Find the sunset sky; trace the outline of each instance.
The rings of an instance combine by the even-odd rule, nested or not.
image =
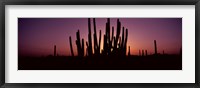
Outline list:
[[[53,55],[54,51],[53,50],[55,44],[57,47],[57,52],[59,55],[70,56],[71,54],[70,50],[69,37],[70,36],[72,37],[72,41],[73,49],[76,56],[77,54],[77,50],[75,41],[76,39],[76,33],[79,29],[81,38],[84,38],[84,41],[88,41],[88,19],[86,18],[18,18],[18,47],[19,55],[28,56],[42,56]],[[158,53],[162,53],[163,49],[167,54],[178,54],[180,50],[181,47],[182,49],[182,18],[119,18],[120,21],[123,28],[123,26],[128,29],[128,41],[127,46],[130,46],[132,55],[137,55],[139,54],[139,50],[143,49],[148,51],[148,54],[153,54],[154,52],[154,40],[158,41],[157,42],[157,45]],[[103,31],[102,32],[101,49],[103,48],[103,34],[105,34],[105,26],[107,19],[105,18],[96,18],[96,21],[97,35],[99,38],[99,30]],[[114,35],[116,35],[116,30],[117,18],[112,18],[110,19],[111,23],[111,27],[114,26]],[[91,18],[91,28],[92,34],[93,36],[93,21]],[[92,36],[92,41],[93,41],[93,37]]]

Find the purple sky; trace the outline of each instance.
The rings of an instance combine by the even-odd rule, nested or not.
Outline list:
[[[53,55],[53,51],[54,45],[56,45],[58,54],[67,56],[71,55],[69,41],[69,36],[72,36],[72,42],[75,55],[77,55],[77,51],[75,42],[76,38],[76,33],[79,28],[80,32],[80,37],[87,41],[88,39],[87,37],[88,33],[88,19],[86,18],[18,18],[18,43],[19,55],[32,56],[42,56]],[[128,29],[128,43],[127,45],[131,47],[131,54],[134,55],[138,55],[139,49],[149,50],[148,51],[148,53],[154,53],[154,46],[153,41],[156,40],[157,42],[158,53],[162,53],[164,49],[165,53],[172,54],[178,54],[180,49],[182,46],[182,18],[119,18],[120,21],[122,25],[123,26]],[[105,34],[105,24],[107,20],[106,18],[96,18],[97,36],[99,36],[99,30],[103,31],[101,35]],[[116,35],[116,27],[117,19],[115,18],[111,18],[111,26],[114,26],[114,35]],[[92,23],[91,29],[93,35],[93,26],[92,22],[93,20],[91,18],[91,25]],[[102,35],[101,45],[101,50],[103,47],[103,37]]]

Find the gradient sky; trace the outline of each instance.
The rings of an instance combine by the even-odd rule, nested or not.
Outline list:
[[[54,44],[55,45],[57,46],[57,51],[59,55],[63,55],[67,56],[71,55],[69,41],[69,36],[73,37],[72,38],[72,43],[75,55],[77,55],[77,50],[75,41],[76,39],[76,33],[79,28],[80,32],[80,37],[87,41],[88,41],[87,34],[88,36],[88,19],[86,18],[18,18],[18,47],[19,55],[28,56],[42,56],[53,55]],[[119,18],[120,21],[123,28],[123,26],[128,29],[128,41],[127,45],[131,47],[131,54],[134,55],[138,55],[140,50],[145,49],[143,50],[148,50],[148,54],[153,54],[154,52],[154,45],[153,41],[155,40],[157,41],[157,45],[158,53],[162,53],[163,49],[167,54],[178,54],[180,50],[181,47],[182,49],[182,18]],[[97,35],[99,38],[99,30],[103,31],[102,32],[101,49],[103,48],[103,34],[105,34],[105,24],[107,20],[106,18],[96,18]],[[112,18],[110,19],[111,23],[111,26],[114,26],[114,35],[116,35],[116,28],[117,18]],[[93,26],[92,22],[93,20],[91,18],[91,25],[92,23],[91,29],[93,35]]]

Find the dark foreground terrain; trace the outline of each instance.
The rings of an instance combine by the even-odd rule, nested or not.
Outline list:
[[[38,58],[30,57],[19,57],[18,62],[18,70],[182,70],[182,57],[178,55],[156,55],[158,56],[152,55],[148,55],[150,56],[136,56],[116,57],[108,57],[110,56],[105,57],[101,56],[91,57],[85,57],[79,58],[81,57],[54,56],[56,57],[52,56]]]

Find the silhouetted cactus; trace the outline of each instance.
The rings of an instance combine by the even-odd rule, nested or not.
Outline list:
[[[122,41],[121,46],[123,49],[124,45],[124,26],[122,29]]]
[[[121,28],[121,21],[120,23],[119,19],[117,19],[117,29],[116,38],[117,42],[120,34]]]
[[[103,54],[106,55],[107,55],[108,46],[107,45],[107,39],[105,34],[104,36],[104,41],[103,50]]]
[[[116,39],[116,37],[113,37],[114,46],[113,47],[113,52],[111,53],[116,54],[117,45],[115,45]]]
[[[74,54],[72,44],[72,40],[70,35],[69,39],[70,45],[71,55],[74,56]]]
[[[94,36],[93,34],[94,40],[94,54],[95,54],[99,55],[100,53],[100,49],[101,35],[101,31],[100,29],[99,39],[99,43],[98,43],[96,31],[96,23],[95,18],[93,18],[93,22],[94,30]]]
[[[81,56],[84,56],[84,39],[82,39],[82,43],[81,50]]]
[[[94,19],[93,17],[93,22],[94,32],[93,36],[94,42],[94,53],[97,53],[97,48],[98,46],[97,47],[97,43],[98,45],[97,40],[96,27],[95,17]]]
[[[120,23],[119,19],[117,19],[117,28],[116,35],[114,43],[114,51],[118,50],[117,49],[117,44],[119,39],[121,28],[121,21]]]
[[[121,37],[119,37],[118,49],[120,50],[124,48],[121,47],[122,42],[121,41]]]
[[[111,50],[112,45],[110,43],[110,20],[111,19],[107,18],[106,29],[106,34],[107,42],[106,40],[107,44],[108,51],[107,52],[109,56],[111,52]]]
[[[87,41],[86,43],[86,56],[90,55],[88,53],[88,48],[89,46]]]
[[[76,38],[78,39],[76,40],[77,50],[78,51],[78,56],[82,56],[82,57],[84,56],[84,39],[82,39],[82,44],[81,44],[81,40],[80,40],[80,32],[79,32],[79,29],[78,32],[76,32]],[[81,46],[82,45],[82,46]]]
[[[92,56],[93,52],[92,51],[92,42],[91,31],[91,27],[90,18],[88,18],[88,55],[91,56]]]
[[[130,45],[128,51],[128,56],[130,56]]]
[[[157,47],[156,40],[154,40],[154,45],[155,55],[157,55]]]
[[[128,36],[128,29],[126,29],[126,34],[124,46],[123,49],[124,47],[124,53],[122,54],[126,55],[127,46]]]
[[[54,45],[54,56],[56,56],[56,45]]]
[[[96,53],[100,54],[100,50],[101,42],[101,29],[99,32],[99,43],[97,49],[98,52]]]
[[[114,37],[114,27],[112,27],[112,31],[111,38],[109,43],[110,45],[109,44],[111,51],[113,49],[113,45]]]
[[[77,33],[76,31],[76,38],[77,38],[76,42],[78,54],[79,57],[80,55],[81,51],[80,53],[81,50],[80,37],[79,29]]]

